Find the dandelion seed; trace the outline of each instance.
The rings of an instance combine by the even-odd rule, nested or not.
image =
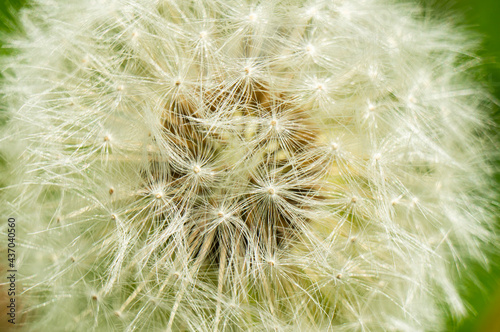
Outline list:
[[[276,189],[273,187],[269,187],[267,190],[267,192],[270,194],[268,195],[274,196],[276,193]]]
[[[376,110],[376,106],[371,103],[368,103],[368,110],[372,112]]]
[[[316,53],[316,49],[313,45],[309,44],[308,44],[305,49],[305,50],[308,54],[313,55]]]
[[[206,31],[201,31],[199,34],[200,39],[202,39],[202,40],[207,38],[208,34],[208,32]]]
[[[251,13],[248,17],[248,20],[251,22],[255,22],[257,19],[257,15],[255,13]]]

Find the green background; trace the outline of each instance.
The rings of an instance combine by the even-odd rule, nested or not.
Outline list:
[[[492,93],[497,99],[497,104],[500,99],[500,0],[415,0],[432,9],[437,17],[441,15],[447,19],[450,13],[454,16],[459,23],[466,26],[469,30],[477,32],[483,41],[479,54],[484,58],[484,64],[482,70],[486,79],[490,84]],[[500,254],[491,255],[492,266],[488,271],[478,266],[470,265],[469,275],[476,278],[464,279],[462,293],[469,303],[472,314],[460,322],[455,321],[450,317],[448,321],[448,330],[460,332],[500,332]],[[15,29],[15,19],[17,11],[27,1],[23,0],[0,0],[0,47],[3,35]],[[497,128],[500,128],[500,111],[498,106],[493,106],[491,112],[492,118],[496,124]],[[496,188],[500,188],[500,174],[497,170],[495,181]],[[0,48],[0,55],[10,53],[8,49]],[[496,169],[500,169],[500,159],[496,159]],[[500,218],[497,217],[497,227],[500,231]],[[497,135],[495,141],[498,150],[498,137]],[[499,251],[498,244],[492,251]],[[495,128],[491,134],[498,135]]]

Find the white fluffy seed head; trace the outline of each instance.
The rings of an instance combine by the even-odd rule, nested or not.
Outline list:
[[[30,243],[19,252],[26,290],[22,295],[28,329],[43,331],[58,327],[73,331],[159,330],[164,331],[278,331],[442,330],[442,306],[458,316],[466,311],[453,280],[469,259],[486,260],[482,248],[493,240],[485,145],[477,133],[484,129],[486,94],[465,70],[475,64],[475,57],[467,58],[475,44],[445,23],[421,20],[413,4],[396,4],[386,0],[240,2],[232,0],[140,0],[86,1],[38,0],[23,12],[24,37],[12,37],[6,44],[18,51],[1,59],[4,77],[1,89],[10,122],[2,128],[2,153],[12,169],[2,175],[2,213],[18,216],[19,242]]]

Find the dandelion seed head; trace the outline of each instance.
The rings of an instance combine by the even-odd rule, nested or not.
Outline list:
[[[375,0],[331,1],[276,1],[241,3],[232,0],[84,1],[37,0],[35,6],[24,9],[21,23],[27,31],[5,41],[17,52],[1,57],[5,75],[0,90],[5,99],[9,129],[2,129],[0,151],[9,161],[9,175],[0,178],[7,184],[0,194],[8,200],[1,212],[21,214],[29,223],[20,223],[20,235],[29,244],[22,259],[27,287],[22,300],[31,316],[27,328],[41,331],[60,326],[73,331],[157,330],[178,331],[296,330],[300,331],[385,330],[440,330],[442,326],[442,302],[458,317],[466,312],[454,281],[469,260],[487,261],[482,248],[493,240],[486,142],[478,135],[485,127],[488,96],[469,72],[475,66],[474,41],[438,20],[423,21],[413,5]]]

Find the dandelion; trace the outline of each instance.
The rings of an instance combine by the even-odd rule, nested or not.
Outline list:
[[[8,40],[15,53],[2,59],[4,80],[1,89],[9,120],[2,128],[2,152],[11,169],[3,178],[2,212],[19,218],[19,264],[21,278],[24,324],[29,330],[112,331],[435,331],[443,329],[444,310],[460,318],[467,311],[456,284],[470,259],[488,263],[482,248],[492,241],[491,190],[488,185],[488,163],[481,133],[486,127],[487,94],[469,71],[478,61],[471,53],[476,43],[447,24],[430,18],[413,4],[379,0],[334,1],[130,0],[60,1],[38,0],[22,11],[23,33]]]

